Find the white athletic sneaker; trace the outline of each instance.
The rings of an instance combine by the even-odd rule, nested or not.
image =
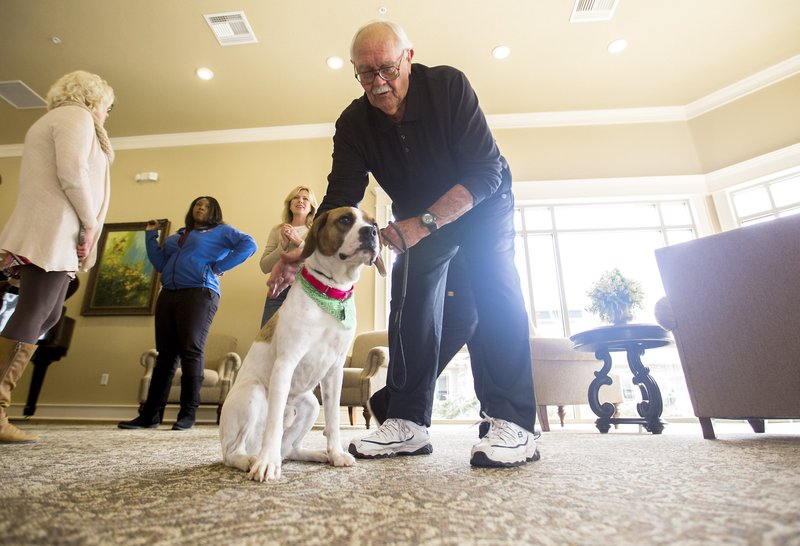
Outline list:
[[[372,433],[361,439],[351,441],[348,449],[349,453],[358,458],[382,458],[403,455],[419,455],[432,453],[432,446],[429,440],[429,433],[426,427],[404,419],[388,418]]]
[[[483,422],[489,422],[489,431],[479,442],[472,447],[470,464],[474,466],[489,467],[510,467],[519,466],[529,462],[539,460],[540,454],[536,447],[534,434],[511,422],[490,417],[483,413]]]

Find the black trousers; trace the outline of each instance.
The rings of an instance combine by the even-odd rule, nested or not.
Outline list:
[[[170,371],[169,382],[177,367],[177,362],[179,357],[184,376],[203,376],[204,362],[204,349],[211,324],[218,308],[219,294],[209,288],[189,288],[191,289],[172,290],[162,289],[158,297],[155,315],[155,331],[157,356],[156,365]]]
[[[389,322],[390,361],[387,384],[390,394],[386,418],[404,418],[430,427],[435,382],[440,370],[440,350],[468,343],[476,393],[482,409],[490,416],[513,422],[533,432],[536,413],[531,367],[528,319],[514,260],[513,194],[504,191],[484,201],[456,221],[438,230],[398,257],[393,269],[391,304]],[[461,311],[449,310],[445,321],[444,305],[448,286],[471,287],[472,301],[460,299]],[[408,261],[408,275],[405,299],[401,304],[403,268]],[[462,262],[450,274],[449,265],[458,253]]]

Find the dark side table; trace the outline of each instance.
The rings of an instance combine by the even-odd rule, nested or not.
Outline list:
[[[588,395],[590,408],[597,415],[596,426],[601,433],[607,433],[611,425],[622,424],[639,424],[652,434],[660,434],[667,423],[661,419],[663,404],[660,389],[650,374],[650,370],[642,364],[641,358],[647,349],[662,347],[673,343],[671,335],[658,325],[642,324],[623,324],[596,328],[570,336],[576,350],[595,353],[596,358],[603,361],[603,367],[595,373],[595,378],[589,386]],[[612,379],[608,376],[612,363],[611,352],[623,352],[627,352],[627,361],[633,376],[633,383],[639,386],[643,400],[637,406],[638,418],[614,418],[615,408],[611,403],[599,404],[599,391],[602,385],[612,385]]]

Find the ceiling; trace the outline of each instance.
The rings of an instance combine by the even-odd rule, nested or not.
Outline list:
[[[0,0],[0,81],[21,80],[42,96],[59,76],[79,68],[98,73],[112,85],[118,98],[107,125],[111,138],[189,132],[332,123],[347,104],[362,93],[348,64],[350,37],[361,24],[379,18],[400,22],[415,45],[414,61],[429,65],[449,64],[464,70],[470,79],[487,114],[515,114],[683,106],[800,54],[800,0],[619,0],[611,21],[570,23],[574,0],[137,0]],[[259,42],[251,44],[220,47],[202,15],[243,10]],[[0,145],[22,143],[26,130],[44,110],[18,110],[0,99]],[[629,46],[622,54],[610,55],[605,47],[618,37],[628,40]],[[489,54],[493,47],[502,43],[511,47],[511,56],[498,62]],[[193,72],[200,66],[210,67],[217,76],[211,81],[200,81]],[[344,68],[334,72],[324,62],[332,54],[346,59]]]

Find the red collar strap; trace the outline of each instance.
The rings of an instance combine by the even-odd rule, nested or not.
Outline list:
[[[301,274],[306,281],[318,291],[330,298],[340,300],[345,300],[353,294],[354,290],[354,286],[351,286],[348,290],[344,291],[324,284],[308,272],[306,267],[301,268]]]

